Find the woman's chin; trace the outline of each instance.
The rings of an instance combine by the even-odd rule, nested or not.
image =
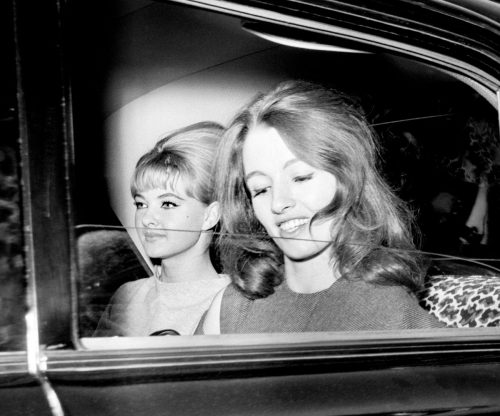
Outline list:
[[[161,259],[167,257],[168,257],[168,253],[165,250],[165,248],[160,249],[150,248],[145,248],[145,251],[148,257],[156,259]]]
[[[281,249],[286,257],[295,262],[302,262],[310,260],[315,258],[325,252],[329,245],[328,243],[321,243],[310,241],[296,241],[294,242],[288,242],[284,244],[277,244]]]

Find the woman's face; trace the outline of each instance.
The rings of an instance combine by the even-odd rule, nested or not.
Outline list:
[[[262,124],[250,131],[246,138],[243,149],[243,161],[246,185],[250,192],[254,211],[257,218],[283,252],[285,256],[294,261],[303,261],[314,257],[325,250],[331,238],[330,230],[332,219],[318,220],[310,223],[313,216],[332,201],[336,191],[337,182],[335,176],[328,172],[314,168],[296,157],[287,146],[276,129]]]
[[[207,206],[203,203],[191,197],[186,194],[186,183],[180,175],[174,183],[169,184],[168,189],[156,188],[137,193],[133,200],[136,206],[135,223],[141,241],[148,256],[155,258],[165,259],[188,253],[199,243],[200,231],[203,227]],[[173,230],[192,230],[190,231],[175,231]]]

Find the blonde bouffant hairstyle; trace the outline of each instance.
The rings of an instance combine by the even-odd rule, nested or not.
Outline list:
[[[167,189],[168,185],[173,183],[179,175],[188,178],[188,184],[187,195],[207,205],[215,201],[213,166],[217,147],[224,130],[222,126],[214,122],[200,122],[172,132],[157,142],[153,149],[142,156],[137,163],[131,182],[131,192],[133,197],[141,191],[157,188]]]

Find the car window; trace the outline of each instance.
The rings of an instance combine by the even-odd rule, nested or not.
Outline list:
[[[24,315],[26,310],[22,228],[21,193],[19,171],[20,162],[18,144],[18,122],[16,96],[16,75],[12,20],[10,8],[1,8],[7,13],[1,13],[0,48],[0,53],[2,57],[2,64],[0,80],[0,225],[0,326],[0,351],[25,350],[25,332]]]
[[[146,2],[139,7],[125,10],[112,10],[97,23],[107,28],[84,39],[73,37],[81,53],[72,57],[74,73],[73,86],[75,142],[75,231],[78,253],[78,329],[80,337],[91,337],[112,296],[124,283],[153,275],[156,262],[146,255],[134,228],[135,208],[130,190],[130,180],[137,160],[168,132],[199,121],[210,120],[227,125],[236,112],[258,92],[266,91],[281,80],[302,79],[328,85],[353,97],[363,109],[380,142],[379,169],[396,194],[408,203],[415,215],[416,226],[415,237],[427,262],[429,276],[490,276],[493,280],[500,274],[498,256],[500,225],[496,215],[500,201],[500,145],[497,110],[490,99],[449,73],[407,57],[381,50],[348,49],[324,47],[309,43],[277,43],[244,28],[239,18],[172,4]],[[214,250],[213,260],[220,271],[217,254]],[[261,238],[246,234],[240,238]]]

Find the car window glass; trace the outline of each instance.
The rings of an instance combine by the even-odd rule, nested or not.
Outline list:
[[[461,276],[500,275],[498,258],[500,230],[496,213],[500,198],[500,146],[497,111],[487,100],[469,86],[449,75],[416,61],[386,53],[357,53],[312,50],[277,44],[242,30],[239,19],[171,4],[148,3],[145,7],[132,10],[110,10],[110,14],[92,18],[98,29],[84,38],[74,37],[80,52],[74,58],[74,108],[76,179],[75,183],[76,229],[79,270],[78,284],[80,336],[90,337],[110,298],[123,283],[153,275],[154,262],[145,255],[134,228],[134,207],[130,189],[130,179],[137,160],[168,132],[198,121],[211,120],[227,125],[236,111],[258,92],[267,90],[283,79],[303,79],[322,83],[343,91],[356,98],[363,108],[381,143],[379,170],[394,190],[414,211],[420,234],[415,234],[428,261],[429,275]],[[214,263],[221,269],[214,251]]]

